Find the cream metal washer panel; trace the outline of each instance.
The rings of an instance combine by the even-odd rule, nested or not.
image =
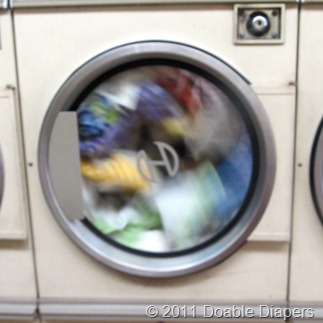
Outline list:
[[[319,4],[302,4],[301,8],[300,33],[299,76],[297,127],[295,190],[293,224],[293,234],[291,263],[290,298],[291,303],[296,305],[303,304],[311,307],[316,306],[322,306],[323,294],[323,279],[322,275],[323,265],[323,227],[315,208],[312,195],[310,181],[310,165],[314,140],[323,116],[323,98],[322,94],[323,72],[322,66],[323,36],[322,24],[323,10],[323,3]]]
[[[8,0],[11,8],[19,8],[60,7],[85,6],[100,6],[123,5],[144,5],[149,4],[153,5],[178,4],[216,4],[233,3],[237,2],[233,0],[204,0],[200,1],[194,0]],[[272,0],[268,1],[264,0],[258,0],[257,3],[276,3],[282,1],[276,0]],[[296,3],[296,0],[285,0],[284,3]],[[238,3],[250,3],[250,0],[242,0]]]
[[[23,165],[22,138],[21,140],[20,117],[18,107],[18,101],[16,89],[16,73],[11,14],[7,11],[0,11],[0,67],[1,71],[0,76],[0,143],[4,175],[3,194],[0,210],[0,298],[1,302],[0,311],[0,320],[8,321],[14,319],[33,320],[36,308],[36,285],[28,213],[25,177]]]
[[[53,305],[74,300],[110,303],[157,302],[200,301],[229,302],[240,301],[256,303],[267,299],[283,303],[286,299],[291,201],[292,172],[294,117],[295,110],[294,87],[290,83],[295,81],[297,14],[297,4],[286,4],[286,31],[284,44],[272,46],[233,46],[233,5],[213,4],[195,5],[180,6],[100,7],[81,10],[63,9],[56,10],[14,9],[25,138],[31,205],[35,236],[41,303]],[[39,134],[43,120],[52,99],[59,88],[72,73],[90,59],[110,48],[127,43],[152,39],[165,40],[193,45],[219,56],[250,79],[271,120],[277,145],[277,174],[273,194],[263,220],[249,242],[229,259],[219,265],[194,275],[181,278],[161,280],[136,278],[116,272],[94,261],[82,252],[71,242],[57,225],[45,201],[39,180],[37,154]],[[106,32],[113,29],[119,33]],[[259,65],[263,70],[259,74]],[[47,315],[45,306],[43,314]],[[265,222],[270,223],[269,229]]]

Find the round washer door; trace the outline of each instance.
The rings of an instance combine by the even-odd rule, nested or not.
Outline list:
[[[177,43],[152,41],[127,44],[102,53],[79,68],[63,85],[51,103],[43,123],[39,145],[39,164],[42,186],[51,211],[68,236],[87,253],[107,265],[124,272],[147,277],[169,277],[187,274],[220,262],[241,247],[262,216],[271,194],[275,172],[275,151],[272,132],[264,108],[244,78],[220,59],[199,49]]]
[[[310,171],[311,187],[313,200],[318,214],[323,224],[323,120],[322,120],[318,129],[314,142],[312,150]]]

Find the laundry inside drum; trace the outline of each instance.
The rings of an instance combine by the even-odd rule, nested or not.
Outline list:
[[[189,250],[215,239],[229,228],[239,216],[244,205],[252,182],[254,163],[254,152],[251,135],[244,116],[237,104],[223,88],[203,75],[185,68],[162,65],[150,65],[131,68],[106,77],[88,91],[76,108],[77,112],[83,188],[84,215],[88,224],[100,235],[113,243],[133,250],[160,254]]]

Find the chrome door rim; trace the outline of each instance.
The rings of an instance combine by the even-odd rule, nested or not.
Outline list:
[[[312,195],[316,209],[320,218],[323,224],[323,119],[317,131],[317,133],[314,142],[312,152],[311,166],[310,173],[311,183]]]
[[[0,146],[0,210],[1,208],[2,200],[4,192],[4,168],[2,155],[1,148]]]
[[[269,121],[259,100],[245,80],[234,70],[215,56],[190,46],[171,42],[148,41],[129,44],[111,49],[96,57],[76,71],[61,88],[53,100],[45,117],[40,136],[38,151],[40,177],[46,200],[54,216],[67,235],[80,247],[86,252],[98,260],[118,270],[136,275],[148,277],[173,277],[195,272],[222,261],[242,246],[262,216],[270,198],[275,176],[275,165],[276,161],[274,141]],[[104,242],[92,232],[80,221],[67,219],[56,199],[48,164],[48,146],[53,125],[57,115],[61,111],[68,110],[75,99],[88,85],[102,75],[102,71],[107,71],[127,63],[151,58],[158,59],[167,59],[187,63],[207,72],[215,77],[232,91],[239,99],[246,110],[253,125],[258,142],[259,150],[259,170],[255,190],[248,206],[236,225],[225,235],[217,241],[205,248],[192,253],[175,257],[154,257],[148,258],[142,255],[133,254]]]

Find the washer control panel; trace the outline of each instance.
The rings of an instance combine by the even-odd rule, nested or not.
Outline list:
[[[234,42],[237,44],[282,44],[284,40],[284,16],[285,4],[256,4],[248,5],[238,4],[234,6]]]

